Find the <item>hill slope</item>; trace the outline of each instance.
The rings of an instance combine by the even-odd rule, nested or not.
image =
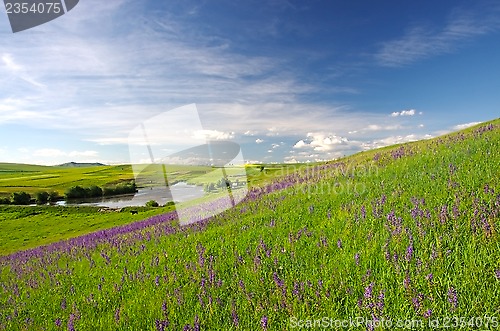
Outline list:
[[[463,320],[449,320],[448,324],[462,329],[497,328],[500,316],[500,251],[499,247],[500,173],[500,119],[467,130],[435,139],[362,153],[338,162],[332,162],[290,173],[267,186],[253,188],[243,203],[214,218],[184,227],[177,225],[174,213],[153,217],[147,220],[1,258],[0,329],[52,329],[58,324],[77,329],[126,330],[206,329],[281,330],[306,325],[306,320],[320,319],[327,327],[341,326],[343,322],[355,319],[353,329],[370,329],[377,320],[388,330],[398,323],[412,323],[414,329],[429,329],[456,315]]]
[[[68,162],[57,166],[58,167],[93,167],[106,166],[105,164],[99,163],[98,162],[94,163],[84,163],[72,162]]]

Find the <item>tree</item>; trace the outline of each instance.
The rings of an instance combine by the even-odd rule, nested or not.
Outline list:
[[[31,196],[28,193],[24,192],[14,192],[16,193],[12,193],[11,200],[13,205],[26,205],[30,204],[31,200]]]
[[[37,192],[35,196],[35,199],[36,203],[40,205],[45,204],[48,202],[49,198],[49,193],[44,191],[45,192]]]
[[[59,196],[58,192],[54,191],[53,191],[49,193],[49,196],[48,201],[52,203],[55,203],[57,200],[58,202]]]
[[[65,198],[68,199],[78,199],[87,198],[88,196],[88,191],[84,188],[80,186],[75,186],[67,189],[65,193]]]
[[[95,185],[88,187],[88,193],[89,197],[102,197],[103,195],[103,190],[99,187]]]

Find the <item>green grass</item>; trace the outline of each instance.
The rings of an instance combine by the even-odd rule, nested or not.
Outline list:
[[[0,329],[17,330],[57,330],[59,321],[66,330],[74,324],[76,330],[162,330],[179,330],[199,323],[201,330],[286,330],[291,328],[291,320],[331,318],[338,321],[361,318],[366,322],[376,318],[396,322],[419,321],[424,326],[413,329],[433,329],[429,323],[448,319],[448,329],[497,329],[500,324],[500,200],[500,168],[500,120],[494,120],[494,130],[476,131],[487,124],[436,139],[365,152],[339,161],[295,170],[283,178],[261,176],[258,180],[261,184],[273,182],[273,188],[290,183],[287,189],[270,189],[268,194],[260,194],[255,186],[247,201],[205,222],[181,228],[176,222],[166,222],[115,237],[45,252],[43,257],[0,259]],[[366,330],[367,325],[358,325],[349,329]],[[378,330],[395,329],[386,325]]]
[[[172,210],[173,206],[157,208],[135,207],[124,208],[119,211],[99,211],[100,207],[84,206],[38,206],[34,207],[28,206],[0,206],[0,226],[2,230],[0,241],[0,256],[19,251],[71,238],[91,232],[134,222],[156,214]],[[131,215],[130,210],[137,210],[138,214]]]
[[[0,163],[0,196],[8,196],[13,192],[24,191],[33,195],[40,191],[56,191],[62,196],[67,188],[78,185],[86,187],[93,185],[102,186],[109,184],[115,184],[124,181],[132,180],[134,176],[130,165],[110,166],[80,167],[73,168],[63,167],[52,167],[17,164]]]

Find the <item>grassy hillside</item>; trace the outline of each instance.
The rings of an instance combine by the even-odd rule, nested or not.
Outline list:
[[[497,329],[500,325],[500,168],[500,119],[464,131],[435,139],[362,153],[343,160],[304,168],[275,179],[267,185],[253,187],[243,203],[213,218],[184,227],[179,226],[172,212],[145,220],[0,258],[0,330],[48,329],[107,330],[284,330],[316,323],[335,329],[353,320],[345,329],[369,329],[378,324],[380,329],[433,329],[440,326],[455,329]]]

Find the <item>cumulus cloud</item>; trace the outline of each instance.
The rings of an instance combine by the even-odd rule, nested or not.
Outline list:
[[[264,142],[264,141],[265,140],[259,138],[254,141],[258,144],[260,144]]]
[[[318,133],[308,133],[308,137],[312,140],[309,145],[316,151],[322,152],[325,151],[330,151],[334,149],[339,145],[346,145],[350,142],[347,138],[338,136],[332,134]]]
[[[408,110],[403,110],[399,112],[395,112],[391,113],[392,118],[393,117],[402,116],[414,116],[416,113],[415,109],[410,109]]]
[[[216,130],[198,130],[194,132],[194,138],[196,139],[217,140],[226,140],[233,139],[235,134],[234,132],[224,132]]]
[[[293,147],[293,148],[297,148],[298,149],[303,148],[307,146],[305,142],[303,141],[305,140],[299,140]]]
[[[307,134],[306,138],[298,141],[292,148],[302,150],[304,152],[294,153],[294,158],[301,161],[308,160],[312,160],[316,161],[323,160],[328,160],[352,153],[360,150],[361,143],[357,141],[351,141],[344,137],[330,133],[322,132],[311,132]],[[290,161],[290,156],[284,160],[286,161]]]

